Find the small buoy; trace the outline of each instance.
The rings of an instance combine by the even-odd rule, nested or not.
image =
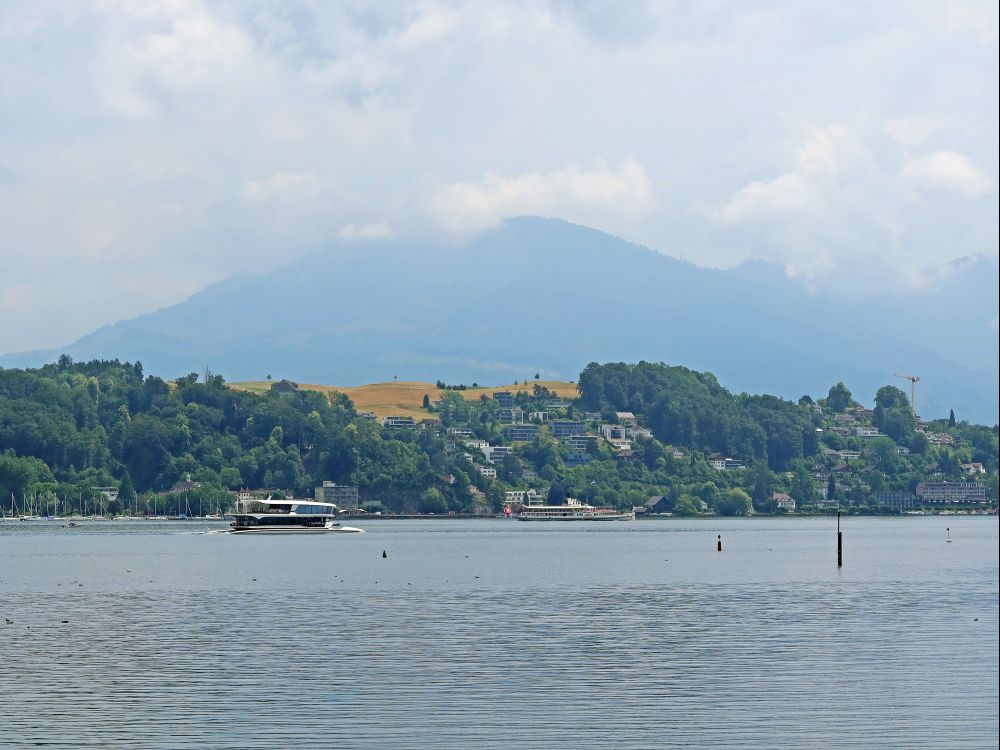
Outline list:
[[[722,548],[721,535],[717,535],[717,551],[721,552]]]
[[[946,529],[946,543],[952,543],[952,541],[950,537],[950,527]]]
[[[387,553],[384,549],[383,551],[382,556],[383,559],[387,558]]]

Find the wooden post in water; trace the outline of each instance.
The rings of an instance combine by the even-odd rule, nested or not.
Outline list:
[[[717,551],[721,553],[722,549],[721,534],[717,536]]]
[[[837,566],[842,568],[843,561],[842,533],[840,529],[840,522],[841,514],[838,510],[837,523]]]

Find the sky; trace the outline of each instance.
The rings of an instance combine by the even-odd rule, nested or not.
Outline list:
[[[762,2],[716,0],[661,2],[280,2],[265,0],[219,3],[198,0],[59,2],[7,0],[0,5],[0,352],[58,347],[100,326],[170,304],[232,274],[265,272],[334,241],[368,243],[400,237],[434,237],[460,241],[518,214],[553,216],[592,226],[700,265],[725,268],[754,257],[776,263],[809,286],[865,276],[893,289],[918,290],[930,279],[925,270],[974,253],[996,259],[998,244],[998,23],[996,2]]]

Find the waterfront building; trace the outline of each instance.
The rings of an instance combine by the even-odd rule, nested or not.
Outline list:
[[[980,482],[925,482],[917,485],[916,493],[922,505],[976,504],[986,504],[985,485]]]
[[[358,487],[354,486],[339,485],[331,481],[323,481],[322,486],[314,489],[314,497],[315,500],[327,503],[333,503],[343,510],[357,510],[359,506],[359,492]]]

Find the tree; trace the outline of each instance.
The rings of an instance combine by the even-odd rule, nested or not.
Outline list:
[[[136,501],[136,491],[127,468],[124,472],[119,488],[119,499],[122,505],[127,508],[131,506]]]
[[[877,428],[897,442],[908,439],[915,429],[916,425],[909,402],[904,392],[894,386],[884,386],[877,391],[876,398],[876,406],[873,413],[873,420]]]
[[[676,500],[673,506],[672,513],[679,516],[693,516],[699,513],[700,502],[698,498],[688,494],[684,493]]]
[[[425,410],[430,408],[430,398],[428,394],[424,394],[422,400],[422,406]]]
[[[843,413],[846,409],[853,401],[852,394],[843,382],[839,382],[831,388],[828,394],[827,401],[827,406],[837,413]]]
[[[913,454],[920,455],[926,453],[930,446],[930,440],[924,432],[914,432],[910,439],[909,446],[910,449]]]
[[[547,503],[550,505],[564,505],[567,496],[566,489],[560,482],[553,482],[550,486],[547,497]]]
[[[534,376],[535,381],[540,379],[540,374],[536,372]]]
[[[949,428],[955,428],[956,424],[955,414],[952,408],[949,413],[948,424]]]
[[[797,504],[801,505],[810,504],[814,501],[814,489],[812,481],[807,468],[804,464],[800,464],[796,469],[792,482],[791,493]]]
[[[827,501],[831,503],[837,501],[837,488],[836,481],[832,473],[828,476],[827,489]]]
[[[764,461],[754,462],[751,472],[751,498],[754,508],[762,512],[772,512],[776,504],[772,496],[773,477]]]
[[[716,510],[720,515],[729,516],[744,516],[749,514],[751,507],[751,498],[744,490],[737,488],[733,488],[721,494],[716,503]]]
[[[441,491],[436,488],[432,488],[423,493],[418,508],[419,512],[424,513],[446,513],[448,510],[448,505]]]

